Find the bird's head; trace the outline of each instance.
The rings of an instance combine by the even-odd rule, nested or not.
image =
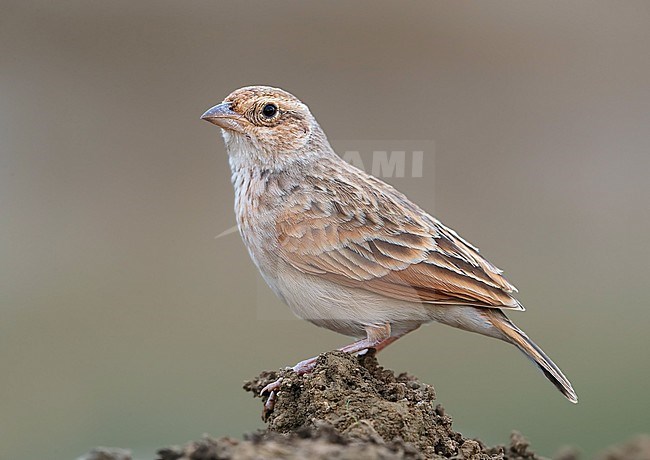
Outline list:
[[[250,86],[236,90],[226,97],[222,103],[211,108],[203,114],[201,118],[222,128],[222,133],[230,156],[245,156],[256,162],[276,164],[324,150],[329,150],[329,146],[322,131],[306,105],[293,95],[281,89],[264,86]]]

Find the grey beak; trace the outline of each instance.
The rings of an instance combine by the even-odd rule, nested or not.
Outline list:
[[[231,103],[221,103],[207,110],[201,117],[201,119],[216,125],[222,128],[240,132],[242,132],[242,126],[241,122],[243,118],[231,109]]]

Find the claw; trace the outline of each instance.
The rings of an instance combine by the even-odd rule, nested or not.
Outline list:
[[[277,395],[276,391],[271,391],[269,394],[267,401],[265,402],[263,411],[262,415],[262,419],[266,422],[268,419],[271,413],[273,412],[275,404],[277,400]]]
[[[266,385],[260,392],[260,396],[268,395],[267,401],[265,402],[262,417],[263,420],[266,421],[272,412],[274,408],[275,404],[277,400],[277,393],[281,385],[283,378],[278,378],[277,380]]]
[[[278,378],[277,380],[266,385],[260,392],[260,396],[264,396],[265,394],[270,393],[269,394],[277,391],[280,387],[283,380],[282,378]]]

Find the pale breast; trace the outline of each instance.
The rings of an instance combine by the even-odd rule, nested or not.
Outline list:
[[[284,214],[287,208],[302,206],[302,202],[309,193],[303,188],[298,180],[285,173],[271,172],[267,170],[252,168],[242,168],[233,171],[232,179],[235,190],[235,211],[238,227],[242,238],[252,259],[269,285],[279,294],[275,285],[278,275],[279,251],[276,225],[279,216]]]

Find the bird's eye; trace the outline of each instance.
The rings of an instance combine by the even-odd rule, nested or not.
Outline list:
[[[262,109],[262,113],[265,117],[270,118],[271,118],[276,115],[278,111],[278,107],[271,103],[267,103]]]

